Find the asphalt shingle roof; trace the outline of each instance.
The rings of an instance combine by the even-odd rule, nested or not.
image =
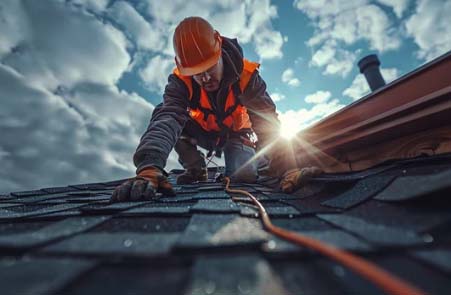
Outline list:
[[[109,203],[109,198],[115,186],[124,180],[105,183],[83,184],[25,192],[16,192],[0,197],[0,294],[99,294],[271,294],[381,294],[380,290],[347,269],[312,251],[298,247],[273,236],[264,230],[255,208],[247,204],[233,202],[220,183],[209,182],[175,187],[177,194],[175,198],[164,197],[148,202]],[[246,189],[255,195],[265,206],[275,225],[295,231],[353,252],[364,257],[433,294],[448,294],[451,286],[451,154],[433,157],[394,161],[361,172],[321,175],[293,194],[283,194],[273,187],[277,180],[267,178],[257,185],[233,184],[234,188]],[[173,183],[178,172],[174,171],[169,176]],[[232,195],[243,202],[246,197]],[[217,172],[211,169],[210,178]]]

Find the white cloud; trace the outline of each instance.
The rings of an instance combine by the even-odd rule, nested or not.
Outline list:
[[[311,19],[316,30],[314,36],[307,42],[311,46],[318,45],[327,40],[331,40],[343,42],[348,45],[360,40],[364,40],[368,41],[371,48],[382,52],[388,50],[397,49],[400,45],[400,40],[399,35],[394,26],[384,11],[378,6],[370,3],[366,0],[346,0],[318,1],[296,0],[294,3],[295,7],[302,11]]]
[[[86,8],[95,12],[100,12],[104,11],[108,4],[110,0],[71,0],[72,3],[84,6]],[[60,0],[58,1],[62,1],[64,0]]]
[[[172,55],[172,35],[176,26],[183,18],[193,15],[199,16],[207,19],[222,35],[234,38],[238,38],[239,42],[243,44],[251,43],[254,47],[256,52],[261,59],[269,59],[280,58],[283,56],[282,49],[284,39],[281,33],[273,28],[272,24],[272,20],[278,17],[276,5],[271,5],[270,0],[256,0],[242,1],[238,0],[218,1],[210,0],[188,1],[183,0],[165,1],[158,1],[148,0],[147,13],[154,19],[153,23],[164,26],[167,37],[165,54]]]
[[[361,98],[370,93],[370,89],[366,80],[363,74],[358,74],[354,79],[350,87],[346,88],[343,92],[343,95],[347,96],[353,99],[353,100],[357,100]],[[399,77],[399,71],[395,68],[390,68],[386,69],[382,68],[381,73],[385,80],[387,84]]]
[[[123,1],[118,1],[109,10],[109,14],[113,17],[115,21],[124,26],[126,31],[130,34],[130,39],[135,41],[140,49],[158,51],[164,49],[166,39],[163,36],[162,29],[158,27],[155,23],[152,25],[146,21],[144,17],[139,14],[131,4]]]
[[[0,4],[0,34],[1,38],[0,47],[0,58],[3,58],[4,55],[9,53],[10,51],[24,40],[28,38],[29,34],[29,25],[24,11],[22,5],[21,1],[11,0],[3,0]]]
[[[289,137],[294,133],[297,133],[302,130],[308,127],[329,115],[337,111],[346,105],[340,104],[339,99],[334,99],[328,102],[315,104],[314,106],[308,109],[304,108],[297,110],[289,110],[285,112],[279,112],[279,119],[281,122],[281,130],[282,136]]]
[[[416,12],[407,20],[405,25],[408,35],[413,38],[419,48],[418,57],[424,60],[430,60],[451,50],[451,28],[449,20],[451,13],[451,1],[427,0],[418,0],[416,3]]]
[[[281,58],[283,57],[282,48],[283,42],[283,38],[280,32],[278,32],[268,29],[261,29],[261,31],[256,33],[256,34],[253,38],[256,53],[260,56],[261,59],[270,59]]]
[[[155,92],[163,94],[165,87],[167,83],[168,76],[172,71],[175,66],[174,63],[173,58],[157,55],[150,59],[146,66],[141,70],[139,72],[140,77],[145,83],[146,87]]]
[[[290,86],[297,87],[300,85],[300,80],[294,76],[294,70],[291,68],[287,68],[282,74],[281,79],[282,81]]]
[[[347,96],[353,99],[354,100],[360,99],[361,98],[370,92],[370,91],[369,87],[365,78],[362,74],[357,74],[350,86],[343,91],[343,95]]]
[[[137,95],[119,91],[115,88],[107,85],[91,84],[80,85],[64,94],[56,95],[42,87],[30,85],[28,78],[5,66],[0,65],[0,86],[3,97],[0,113],[0,131],[3,140],[0,144],[0,148],[3,152],[0,174],[0,191],[5,192],[18,190],[96,181],[103,181],[133,176],[134,168],[131,157],[142,133],[145,129],[152,109],[151,105]]]
[[[407,8],[409,4],[409,0],[377,0],[377,2],[378,2],[391,8],[392,8],[394,12],[398,18],[401,18],[404,12]]]
[[[332,75],[337,74],[345,77],[352,69],[356,54],[345,48],[354,44],[359,41],[367,41],[371,49],[383,52],[399,48],[401,44],[400,30],[394,24],[386,14],[382,8],[374,4],[370,4],[369,0],[334,0],[330,1],[322,0],[318,1],[298,0],[294,0],[294,6],[306,14],[310,19],[315,30],[313,36],[307,41],[307,45],[311,47],[314,51],[310,65],[321,67],[325,67],[323,74],[327,74]],[[401,12],[401,4],[397,4],[396,9]]]
[[[127,43],[122,33],[108,24],[104,24],[94,17],[71,5],[57,2],[44,3],[39,1],[28,1],[23,3],[22,15],[27,11],[26,20],[21,23],[27,33],[22,35],[22,41],[15,43],[11,43],[8,47],[13,49],[3,55],[3,63],[16,69],[34,83],[49,88],[55,88],[61,84],[70,87],[84,81],[108,84],[115,83],[121,76],[124,70],[128,65],[130,58],[126,50]],[[12,13],[6,5],[0,12],[3,16]],[[7,35],[14,34],[14,29],[10,33],[7,27]]]
[[[321,104],[325,103],[331,98],[332,94],[328,91],[323,91],[321,90],[306,96],[305,101],[305,102],[315,104]]]
[[[338,59],[334,59],[328,64],[323,72],[323,74],[330,75],[335,75],[335,74],[339,75],[343,77],[347,76],[348,74],[352,69],[354,65],[355,57],[355,55],[349,52],[344,51],[343,54],[343,58]]]
[[[273,93],[270,95],[273,101],[276,102],[280,101],[286,98],[286,96],[284,94],[280,93]]]
[[[381,71],[383,77],[387,84],[393,81],[399,77],[399,73],[398,69],[394,68],[382,68]]]
[[[151,13],[145,13],[146,6],[141,2],[135,5],[125,1],[91,0],[19,1],[5,0],[0,3],[0,60],[0,91],[3,97],[0,112],[0,133],[5,141],[0,142],[0,156],[2,160],[2,169],[0,173],[0,188],[2,192],[87,182],[108,180],[132,176],[134,172],[132,156],[140,138],[147,126],[153,106],[137,95],[118,90],[116,84],[125,72],[148,61],[140,73],[148,87],[161,92],[173,67],[172,34],[176,24],[185,16],[198,15],[206,17],[224,35],[238,38],[242,44],[252,44],[261,59],[280,58],[282,54],[283,35],[272,27],[272,21],[277,17],[277,8],[268,1],[244,1],[233,0],[220,2],[201,0],[197,2],[177,1],[150,1]],[[166,169],[180,167],[177,163],[175,154],[171,152]],[[149,60],[146,51],[158,53]],[[134,51],[133,64],[127,50]]]
[[[314,54],[310,63],[310,65],[321,67],[325,67],[323,74],[328,75],[340,75],[344,77],[351,71],[354,65],[356,58],[356,54],[346,50],[337,47],[336,42],[330,41],[332,42],[327,42],[318,50]]]
[[[332,61],[335,57],[336,51],[335,44],[331,44],[327,43],[323,46],[313,54],[311,63],[316,66],[321,67],[325,66],[326,65]]]
[[[0,154],[2,165],[0,172],[0,192],[5,192],[78,183],[110,180],[133,176],[135,168],[132,161],[132,156],[149,121],[153,106],[138,95],[118,90],[115,84],[127,68],[130,58],[126,50],[128,43],[121,32],[81,8],[65,2],[24,1],[22,6],[11,1],[12,6],[0,4],[0,20],[8,19],[0,29],[6,36],[2,45],[2,62],[0,66],[0,92],[2,96],[2,106],[0,110],[0,133],[2,137],[0,144]],[[173,156],[167,164],[171,167],[177,165]],[[13,15],[19,19],[10,21],[8,15]]]
[[[10,153],[4,150],[0,147],[0,160],[5,157],[10,155]]]
[[[379,7],[375,5],[367,5],[358,8],[356,12],[357,26],[357,39],[367,39],[370,44],[370,49],[374,49],[383,52],[400,48],[401,43],[401,39],[398,32],[384,11]]]

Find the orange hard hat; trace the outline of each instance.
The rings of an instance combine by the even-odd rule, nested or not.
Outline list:
[[[176,55],[175,60],[178,69],[182,75],[191,76],[206,71],[217,63],[221,55],[221,48],[222,40],[219,33],[205,20],[199,17],[187,17],[176,27],[173,38],[173,42],[174,50]]]

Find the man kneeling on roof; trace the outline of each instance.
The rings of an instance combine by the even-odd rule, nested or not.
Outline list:
[[[185,184],[207,180],[207,166],[203,153],[197,150],[197,145],[219,156],[224,151],[225,161],[225,175],[230,177],[232,181],[252,183],[257,180],[257,162],[254,158],[257,150],[278,139],[279,124],[274,103],[266,91],[266,85],[258,71],[259,64],[244,59],[242,49],[236,39],[230,39],[220,35],[207,21],[199,17],[190,17],[183,20],[176,28],[173,38],[173,44],[176,55],[175,59],[176,67],[168,79],[163,98],[163,102],[155,108],[147,130],[142,137],[133,158],[134,162],[137,167],[137,176],[117,187],[112,196],[112,201],[140,200],[152,198],[157,191],[167,195],[175,195],[172,187],[166,178],[164,170],[169,153],[174,147],[185,170],[177,179],[177,184]],[[296,167],[295,160],[291,160],[292,167],[284,167],[285,170]]]

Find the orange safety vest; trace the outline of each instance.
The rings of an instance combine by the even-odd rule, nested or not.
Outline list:
[[[190,117],[200,125],[204,130],[218,132],[227,129],[233,130],[234,132],[244,129],[251,129],[252,125],[248,115],[246,107],[240,103],[236,96],[243,93],[253,74],[258,68],[260,64],[243,59],[244,66],[238,82],[230,86],[225,104],[224,117],[222,121],[219,120],[218,115],[214,113],[212,108],[206,91],[200,87],[200,95],[197,97],[193,97],[193,84],[191,76],[182,76],[176,67],[173,72],[173,73],[183,81],[189,90],[189,94],[190,106],[188,110]]]

